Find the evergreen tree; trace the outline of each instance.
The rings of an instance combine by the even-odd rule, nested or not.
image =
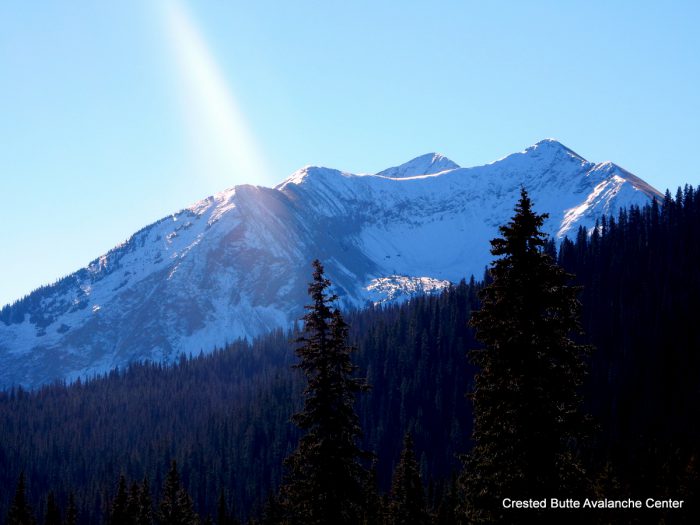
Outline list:
[[[367,389],[366,381],[351,376],[356,368],[351,361],[350,354],[353,349],[346,342],[348,328],[339,311],[331,307],[337,297],[328,293],[330,281],[324,277],[323,265],[316,259],[313,263],[313,279],[308,289],[312,304],[305,307],[308,311],[304,318],[304,333],[296,342],[301,345],[295,350],[300,361],[295,367],[303,371],[307,379],[303,410],[293,416],[293,420],[304,433],[297,448],[285,461],[288,472],[280,493],[281,510],[287,523],[310,525],[331,523],[339,525],[361,523],[364,512],[366,472],[359,460],[367,455],[358,448],[357,441],[361,434],[359,419],[354,409],[355,395]]]
[[[144,477],[139,495],[138,504],[138,511],[136,521],[137,525],[152,525],[153,521],[153,506],[148,477]]]
[[[174,460],[164,482],[163,495],[159,505],[158,516],[159,525],[194,525],[199,522],[195,513],[194,513],[192,500],[181,484],[176,462]]]
[[[122,474],[119,479],[117,491],[117,494],[112,503],[110,508],[109,521],[108,519],[109,525],[131,525],[131,521],[129,513],[129,496],[127,492],[127,483],[124,475]]]
[[[430,521],[424,490],[420,476],[418,464],[415,455],[411,434],[406,434],[403,444],[403,448],[392,481],[388,513],[388,524],[393,525],[427,525]]]
[[[447,489],[443,493],[442,498],[439,504],[435,520],[435,525],[456,525],[460,522],[457,514],[458,500],[457,483],[456,476],[453,475]]]
[[[55,496],[53,492],[54,491],[50,491],[47,498],[47,504],[45,517],[44,521],[45,525],[61,525],[62,523],[61,515],[60,510],[55,500]]]
[[[540,229],[546,216],[534,212],[527,192],[523,189],[512,220],[500,229],[501,237],[492,240],[492,254],[497,257],[489,270],[493,281],[481,292],[482,308],[472,315],[472,324],[485,348],[471,352],[473,362],[480,368],[471,394],[474,410],[473,450],[468,458],[462,478],[467,502],[466,512],[472,523],[517,523],[534,519],[535,513],[504,513],[501,502],[504,497],[519,499],[561,497],[582,497],[583,470],[575,454],[575,445],[583,435],[585,426],[577,390],[582,381],[584,370],[583,357],[588,349],[570,339],[572,333],[579,332],[577,288],[568,286],[571,276],[558,267],[545,251],[546,238]],[[557,518],[550,513],[536,516],[540,522]]]
[[[25,476],[23,471],[20,475],[17,485],[14,498],[7,517],[7,525],[34,525],[35,521],[32,510],[27,501],[26,495]]]
[[[229,508],[226,500],[225,495],[223,488],[221,488],[217,508],[217,525],[239,525],[239,521],[235,516],[233,510]]]
[[[382,523],[382,504],[379,492],[377,472],[376,458],[373,462],[366,480],[365,489],[365,497],[363,525],[378,525]]]
[[[66,514],[65,525],[77,525],[77,518],[78,514],[74,494],[71,492],[68,499],[68,505],[66,510]]]
[[[217,525],[230,525],[230,518],[228,512],[228,508],[226,502],[224,491],[225,490],[221,489],[219,497],[217,513]]]
[[[127,500],[127,509],[128,523],[136,525],[138,520],[140,505],[141,488],[137,482],[132,482],[129,492]]]
[[[178,491],[177,506],[178,511],[176,515],[176,522],[169,522],[175,525],[175,524],[190,525],[199,525],[199,519],[194,510],[193,500],[187,491],[183,487]]]

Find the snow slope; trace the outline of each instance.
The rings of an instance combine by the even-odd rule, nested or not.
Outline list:
[[[56,284],[40,289],[21,302],[2,310],[0,325],[0,386],[19,384],[34,386],[56,379],[69,379],[104,372],[137,360],[172,361],[181,353],[207,352],[239,337],[253,337],[276,327],[288,326],[302,314],[312,258],[321,258],[344,307],[360,307],[372,302],[403,300],[412,294],[436,291],[473,273],[479,278],[490,260],[488,240],[496,234],[498,225],[510,218],[521,184],[531,193],[536,209],[550,213],[545,230],[556,238],[575,233],[579,226],[591,227],[602,214],[615,213],[622,206],[647,203],[658,191],[613,163],[592,164],[555,140],[546,140],[485,166],[462,168],[443,156],[431,153],[373,175],[357,175],[320,167],[304,167],[274,188],[240,185],[222,192],[136,232],[129,240]]]

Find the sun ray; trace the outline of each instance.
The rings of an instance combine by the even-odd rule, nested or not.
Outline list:
[[[169,41],[177,66],[183,113],[185,117],[189,143],[198,175],[214,179],[226,184],[239,183],[261,183],[268,178],[264,158],[233,93],[193,17],[183,2],[176,0],[161,2],[165,13]]]

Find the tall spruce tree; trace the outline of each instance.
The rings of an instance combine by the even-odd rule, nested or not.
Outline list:
[[[308,288],[311,302],[304,317],[304,333],[297,341],[300,346],[295,351],[300,360],[294,367],[303,370],[307,380],[303,410],[293,416],[293,422],[304,432],[297,449],[284,461],[288,471],[280,493],[280,507],[285,523],[310,525],[333,524],[361,524],[364,513],[365,493],[367,472],[360,461],[366,454],[358,448],[357,441],[361,435],[359,420],[354,407],[355,395],[367,389],[366,381],[352,376],[356,369],[349,357],[353,349],[347,345],[347,326],[340,313],[333,305],[337,297],[327,292],[331,282],[325,278],[322,264],[316,259],[313,263],[313,279]]]
[[[489,271],[492,281],[481,292],[482,308],[473,314],[471,322],[485,348],[471,351],[471,359],[479,367],[471,397],[474,408],[473,450],[468,457],[461,478],[466,504],[463,510],[470,523],[514,523],[562,519],[554,514],[503,510],[502,498],[520,499],[582,496],[585,475],[576,454],[577,445],[586,432],[577,391],[584,376],[584,356],[589,349],[574,342],[570,336],[580,331],[578,289],[567,285],[572,277],[558,267],[546,250],[546,237],[541,230],[546,214],[535,214],[528,193],[523,189],[512,220],[499,228],[501,236],[491,241],[491,252],[496,258]]]
[[[32,510],[26,498],[26,488],[24,471],[20,475],[17,485],[13,501],[8,514],[7,521],[7,525],[34,525],[35,521]]]
[[[438,506],[434,522],[435,525],[458,525],[460,520],[457,514],[458,500],[457,478],[454,474],[450,480],[449,485],[444,489],[441,500]]]
[[[56,502],[55,496],[53,491],[50,491],[47,498],[47,503],[45,515],[44,520],[44,525],[62,525],[61,513],[59,508]]]
[[[223,488],[220,491],[218,503],[217,508],[217,516],[216,525],[239,525],[239,521],[236,517],[232,509],[230,509],[227,503],[225,495]]]
[[[68,503],[66,513],[65,525],[77,525],[78,517],[77,506],[75,502],[75,497],[73,492],[69,492]]]
[[[409,433],[404,438],[402,451],[392,480],[387,521],[389,525],[427,525],[430,521],[430,516],[427,509],[425,494],[421,479],[418,465],[415,455],[413,441]]]
[[[140,488],[137,517],[136,521],[137,525],[152,525],[153,521],[152,499],[150,489],[149,481],[147,476],[145,476]]]
[[[158,522],[162,525],[195,525],[199,522],[198,518],[193,509],[193,503],[188,493],[181,484],[180,478],[176,462],[172,461],[170,469],[165,479],[162,498],[159,505],[157,516]]]
[[[128,521],[129,525],[136,525],[138,521],[140,502],[141,488],[137,482],[132,482],[129,491],[127,502],[127,509]]]
[[[117,493],[110,507],[109,519],[108,521],[109,525],[130,525],[132,522],[130,514],[129,501],[129,496],[127,492],[127,484],[125,476],[121,474],[119,480],[117,489]]]

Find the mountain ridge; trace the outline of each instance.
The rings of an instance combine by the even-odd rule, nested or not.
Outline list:
[[[488,241],[510,214],[521,184],[529,190],[538,210],[551,213],[544,230],[558,238],[582,226],[590,228],[600,216],[632,204],[643,204],[661,193],[614,163],[593,164],[555,140],[548,139],[490,164],[464,169],[440,154],[429,153],[375,174],[356,175],[329,168],[306,166],[272,188],[240,184],[199,201],[138,231],[123,243],[57,283],[32,293],[19,306],[4,307],[0,313],[0,385],[21,384],[32,386],[59,378],[69,380],[141,360],[170,362],[182,352],[208,351],[238,337],[253,337],[276,327],[290,326],[302,311],[311,258],[321,258],[344,307],[360,307],[370,302],[405,299],[415,293],[435,291],[470,274],[480,275],[489,261]]]

